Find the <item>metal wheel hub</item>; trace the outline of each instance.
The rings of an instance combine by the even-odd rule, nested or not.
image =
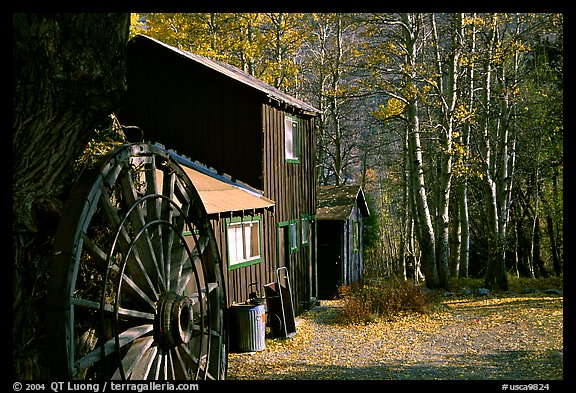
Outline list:
[[[160,296],[158,303],[154,321],[156,338],[163,349],[167,351],[181,344],[188,344],[192,335],[192,320],[193,314],[190,299],[184,296],[180,296],[173,292],[166,292]]]

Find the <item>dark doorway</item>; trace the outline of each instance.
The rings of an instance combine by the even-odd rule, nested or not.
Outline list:
[[[318,295],[319,299],[333,299],[337,294],[337,287],[342,281],[342,262],[343,222],[339,221],[319,221],[317,234],[318,242]]]

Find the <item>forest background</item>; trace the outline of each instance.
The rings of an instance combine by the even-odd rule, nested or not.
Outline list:
[[[425,281],[428,288],[447,288],[450,277],[483,277],[486,288],[506,291],[508,275],[531,277],[561,276],[563,271],[563,14],[407,13],[403,14],[317,13],[238,13],[144,14],[132,14],[131,34],[146,34],[178,48],[231,64],[283,91],[308,102],[320,110],[317,131],[317,184],[361,184],[366,192],[372,214],[365,228],[367,275],[381,277],[393,275]]]

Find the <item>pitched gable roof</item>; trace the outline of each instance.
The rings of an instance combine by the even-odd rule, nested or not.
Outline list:
[[[319,220],[345,220],[349,218],[353,207],[357,205],[363,216],[369,216],[369,210],[367,205],[362,187],[358,185],[342,185],[338,186],[319,186],[317,189],[317,210],[316,215]]]

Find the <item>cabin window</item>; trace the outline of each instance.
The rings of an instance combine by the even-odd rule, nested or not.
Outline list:
[[[278,228],[285,228],[286,231],[283,243],[287,250],[291,253],[298,252],[299,248],[298,229],[298,220],[291,220],[278,223]],[[280,249],[280,242],[279,247]]]
[[[299,162],[300,148],[299,142],[300,134],[300,128],[299,119],[295,117],[289,116],[285,116],[285,160],[288,162],[297,163]]]
[[[289,236],[290,252],[294,252],[298,251],[299,246],[298,241],[298,228],[297,221],[291,221],[289,224]]]
[[[353,250],[355,251],[359,251],[360,249],[360,224],[358,220],[354,220],[353,223],[352,235],[353,237]]]
[[[301,244],[304,245],[308,245],[310,240],[310,224],[309,217],[304,215],[301,219]]]
[[[259,219],[244,220],[238,219],[229,219],[227,227],[228,268],[230,270],[260,262],[261,260],[261,223]]]

